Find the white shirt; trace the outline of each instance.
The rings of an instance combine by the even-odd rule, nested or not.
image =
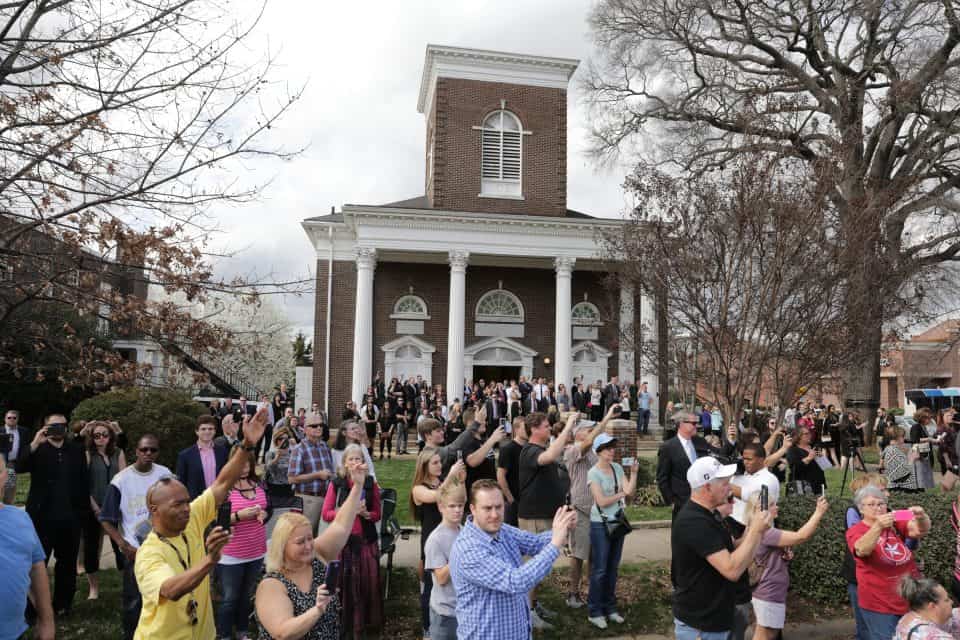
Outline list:
[[[686,453],[691,464],[697,460],[696,455],[694,447],[691,440],[683,437],[678,434],[678,438]]]
[[[731,480],[731,484],[741,487],[741,498],[734,498],[732,517],[738,522],[745,525],[747,512],[747,502],[754,493],[758,493],[763,485],[768,486],[769,504],[775,504],[779,498],[780,486],[778,479],[766,467],[753,474],[746,474],[734,476]]]
[[[12,437],[12,444],[10,452],[7,455],[7,463],[12,462],[16,460],[19,447],[19,431],[17,426],[11,428],[5,426],[6,433]]]
[[[154,463],[150,471],[146,473],[139,472],[132,464],[114,476],[110,483],[120,492],[120,530],[125,540],[135,548],[139,548],[150,529],[149,511],[146,502],[146,495],[149,488],[160,479],[166,477],[173,477],[173,473],[165,466]]]

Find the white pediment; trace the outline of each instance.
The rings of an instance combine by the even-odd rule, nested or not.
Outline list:
[[[468,346],[464,350],[465,355],[473,357],[478,353],[490,349],[500,348],[518,352],[522,357],[529,358],[536,357],[539,353],[514,340],[503,337],[491,337]]]
[[[585,350],[592,349],[600,358],[609,358],[613,352],[589,340],[576,343],[572,348],[571,355],[572,357]]]
[[[413,346],[425,353],[435,353],[436,349],[434,346],[417,337],[409,335],[405,335],[400,337],[385,344],[380,348],[385,352],[395,352],[406,346]]]

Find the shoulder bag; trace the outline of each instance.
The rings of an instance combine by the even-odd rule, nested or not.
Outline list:
[[[597,506],[602,521],[605,527],[608,537],[612,538],[629,534],[633,529],[626,516],[623,507],[620,507],[612,518],[607,516],[602,509]],[[614,482],[614,493],[619,492],[616,468],[612,467]]]

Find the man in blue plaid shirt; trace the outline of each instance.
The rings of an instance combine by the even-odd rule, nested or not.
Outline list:
[[[303,501],[303,515],[309,519],[315,536],[318,531],[318,526],[321,521],[321,514],[328,483],[333,476],[335,470],[331,451],[321,437],[321,419],[317,416],[309,416],[304,428],[305,439],[291,450],[288,471],[288,480]]]
[[[509,640],[529,640],[531,632],[528,592],[550,572],[576,522],[576,512],[564,505],[555,514],[551,531],[533,534],[503,523],[504,499],[500,487],[493,480],[478,480],[472,487],[470,497],[471,514],[453,546],[450,558],[450,572],[457,596],[458,639]],[[524,564],[521,558],[526,555],[532,557]]]

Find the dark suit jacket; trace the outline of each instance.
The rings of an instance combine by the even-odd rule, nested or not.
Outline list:
[[[587,404],[589,400],[589,394],[585,392],[581,393],[579,389],[572,391],[572,402],[578,411],[583,413],[587,413]]]
[[[207,488],[204,479],[203,470],[198,446],[195,444],[179,452],[176,465],[176,474],[178,478],[186,487],[190,496],[191,500],[197,498]],[[229,450],[225,447],[214,444],[214,451],[216,463],[216,472],[218,475],[227,462]]]
[[[690,498],[691,490],[686,478],[686,474],[691,464],[678,436],[674,436],[662,444],[658,452],[658,459],[656,477],[658,487],[666,503],[672,505],[685,503]],[[721,453],[721,450],[715,449],[700,436],[693,436],[692,442],[698,458]]]
[[[19,437],[19,445],[16,454],[13,471],[16,471],[20,461],[25,459],[29,454],[29,447],[34,435],[27,427],[17,426],[17,429]],[[0,428],[0,433],[6,432]]]
[[[89,509],[89,485],[87,464],[83,447],[76,442],[67,439],[60,450],[47,442],[40,445],[34,453],[30,452],[29,444],[32,439],[28,439],[23,458],[17,458],[16,471],[31,474],[31,483],[26,505],[26,511],[34,521],[70,521],[77,525],[81,524]],[[52,513],[52,507],[65,492],[69,494],[68,502],[72,509],[71,513]],[[62,465],[64,469],[58,469],[58,465]]]
[[[602,395],[603,401],[603,411],[604,415],[614,404],[620,403],[620,391],[617,385],[609,383],[605,388]]]
[[[498,399],[491,397],[485,401],[484,406],[486,410],[487,422],[487,434],[491,433],[493,429],[498,428],[500,418],[506,418],[506,404]],[[497,417],[494,417],[493,404],[496,403],[497,409]]]

